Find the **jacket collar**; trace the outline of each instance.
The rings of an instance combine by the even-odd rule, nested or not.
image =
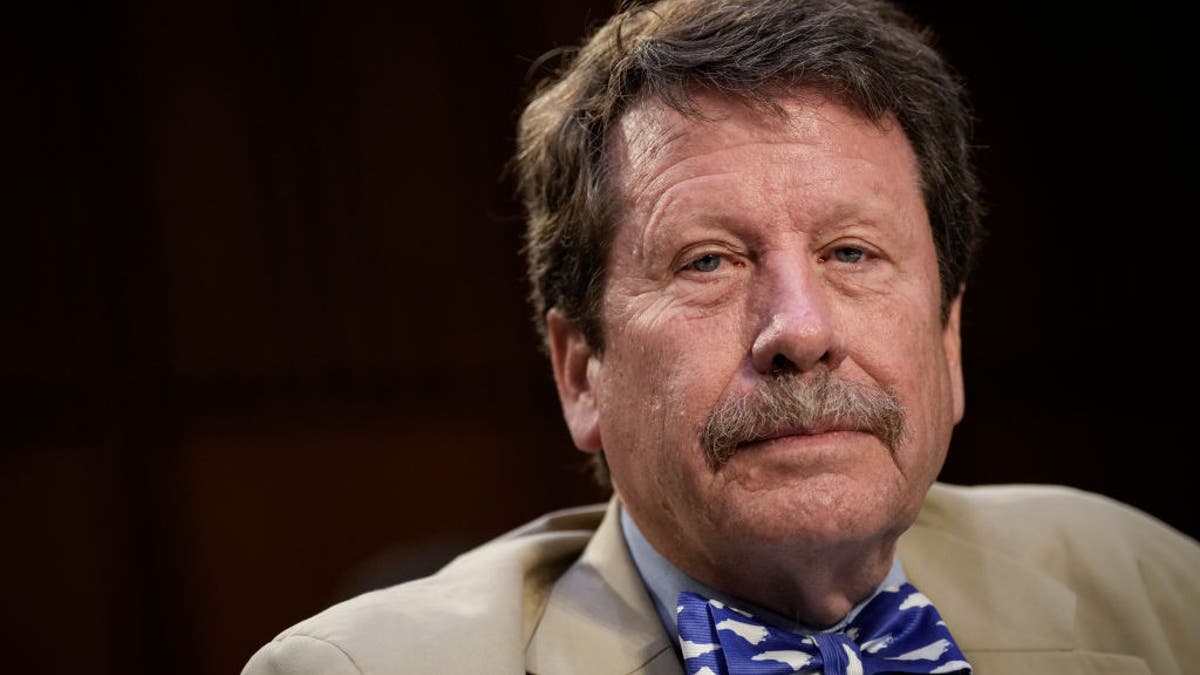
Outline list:
[[[623,675],[636,672],[651,675],[681,675],[682,668],[628,552],[620,529],[618,503],[615,497],[609,503],[604,517],[581,557],[556,583],[526,649],[526,668],[532,673],[571,673],[579,675]]]

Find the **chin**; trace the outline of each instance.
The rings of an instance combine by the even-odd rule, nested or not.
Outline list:
[[[761,486],[745,494],[729,495],[723,507],[727,531],[740,532],[747,540],[783,546],[800,546],[808,548],[823,548],[897,537],[914,522],[921,500],[912,498],[898,483],[836,474],[824,474],[770,487]]]

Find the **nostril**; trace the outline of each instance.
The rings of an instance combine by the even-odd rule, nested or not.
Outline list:
[[[798,370],[796,364],[783,354],[776,354],[772,360],[772,372],[785,372]]]

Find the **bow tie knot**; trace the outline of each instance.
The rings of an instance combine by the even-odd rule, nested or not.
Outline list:
[[[677,610],[681,649],[688,675],[773,675],[777,673],[820,673],[824,675],[882,675],[896,673],[947,673],[968,674],[972,671],[937,611],[925,596],[909,583],[882,589],[841,632],[800,635],[761,622],[749,613],[686,591],[681,593]]]

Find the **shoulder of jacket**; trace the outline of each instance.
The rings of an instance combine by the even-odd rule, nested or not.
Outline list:
[[[1166,524],[1132,506],[1099,494],[1061,485],[1010,484],[969,487],[935,483],[929,492],[916,525],[944,529],[967,538],[1003,536],[1007,532],[1020,532],[1027,536],[1047,536],[1058,538],[1062,536],[1123,537],[1143,535],[1172,538],[1185,536]]]
[[[1068,487],[1024,485],[961,487],[938,484],[930,490],[921,513],[902,546],[913,562],[913,571],[955,610],[946,616],[968,617],[961,622],[971,639],[986,643],[999,624],[993,603],[1007,604],[1012,626],[1047,612],[1049,608],[1066,606],[1073,644],[1079,649],[1135,656],[1144,660],[1152,673],[1200,672],[1200,646],[1190,637],[1200,620],[1200,544],[1142,511],[1104,496]],[[990,595],[993,604],[983,611],[971,606],[974,597]],[[949,558],[958,553],[962,561]]]
[[[980,547],[1032,562],[1041,562],[1051,568],[1109,565],[1116,559],[1124,559],[1141,566],[1174,568],[1181,571],[1189,565],[1200,567],[1200,544],[1155,518],[1131,506],[1102,495],[1064,486],[1042,485],[1005,485],[970,487],[934,484],[913,529],[933,530]]]
[[[489,652],[491,643],[524,646],[526,626],[535,620],[554,582],[581,553],[603,514],[603,505],[553,512],[460,555],[434,575],[363,594],[333,606],[281,632],[272,643],[287,643],[323,644],[338,650],[365,672],[374,672],[363,664],[408,663],[411,672],[448,667],[471,668],[478,664],[466,660]],[[497,642],[497,633],[512,633]],[[458,655],[447,646],[459,644]]]

